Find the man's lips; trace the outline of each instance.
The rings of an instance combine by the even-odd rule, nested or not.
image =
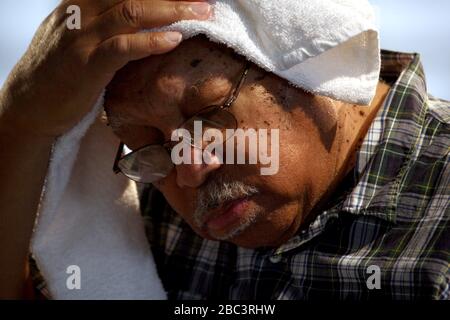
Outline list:
[[[237,220],[243,215],[247,208],[250,197],[242,197],[225,203],[221,205],[218,209],[213,210],[213,212],[207,216],[205,220],[204,225],[209,229],[217,230],[222,229],[231,224]]]

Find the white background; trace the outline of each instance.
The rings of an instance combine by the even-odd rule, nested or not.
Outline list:
[[[430,93],[438,97],[450,100],[450,0],[370,0],[376,6],[381,30],[381,42],[382,48],[399,51],[412,52],[419,52],[422,57]],[[51,11],[59,1],[55,0],[0,0],[0,86],[13,66],[26,49],[38,25]]]

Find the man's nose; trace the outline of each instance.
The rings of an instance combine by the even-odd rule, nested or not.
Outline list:
[[[180,188],[190,187],[191,188],[196,188],[202,185],[205,181],[210,173],[220,168],[222,164],[219,157],[204,150],[193,147],[191,149],[191,156],[192,164],[182,164],[176,166],[177,178],[177,183]],[[193,162],[195,158],[198,162]],[[206,158],[208,161],[206,162]]]

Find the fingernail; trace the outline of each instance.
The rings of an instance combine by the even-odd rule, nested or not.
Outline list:
[[[182,38],[182,34],[178,32],[166,32],[165,35],[165,39],[170,42],[173,43],[177,44],[181,42]]]
[[[197,16],[206,17],[204,16],[209,16],[209,15],[211,11],[211,6],[207,3],[197,3],[189,6],[189,9]]]

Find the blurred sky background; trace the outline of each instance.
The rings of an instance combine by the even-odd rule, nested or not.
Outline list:
[[[450,100],[450,0],[434,0],[430,1],[418,0],[369,0],[372,4],[376,6],[381,28],[381,46],[386,49],[409,52],[417,52],[421,53],[430,93],[437,97]],[[26,49],[36,29],[41,22],[59,2],[59,0],[0,0],[0,85],[2,85],[9,72]]]

